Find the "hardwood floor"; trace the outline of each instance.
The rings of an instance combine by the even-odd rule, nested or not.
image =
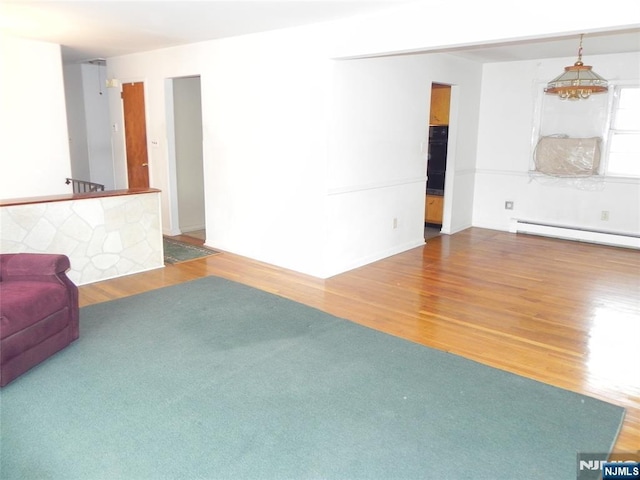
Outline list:
[[[619,405],[627,409],[625,420],[614,450],[618,452],[637,452],[640,447],[640,253],[634,250],[472,228],[451,236],[441,235],[428,241],[426,245],[325,280],[304,275],[228,253],[224,253],[173,265],[161,269],[79,287],[81,307],[211,275],[215,275],[256,287],[320,309],[335,315],[415,342],[463,356],[478,362]]]

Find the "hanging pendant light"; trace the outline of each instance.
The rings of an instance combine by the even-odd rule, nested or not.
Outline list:
[[[592,71],[592,67],[582,63],[582,40],[584,35],[580,34],[580,44],[578,52],[578,59],[573,66],[566,66],[563,73],[549,82],[544,90],[548,94],[553,94],[557,95],[562,99],[578,100],[579,99],[587,99],[591,94],[598,93],[602,93],[608,91],[608,82],[599,75]]]

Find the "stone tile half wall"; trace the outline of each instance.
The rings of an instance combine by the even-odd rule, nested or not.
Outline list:
[[[80,285],[162,267],[164,267],[162,235],[160,215],[160,194],[155,192],[141,194],[79,199],[42,203],[34,203],[0,207],[0,253],[32,252],[39,253],[63,253],[70,257],[71,269],[67,274],[75,284]]]

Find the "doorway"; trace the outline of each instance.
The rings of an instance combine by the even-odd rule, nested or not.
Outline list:
[[[203,150],[203,137],[201,87],[201,80],[199,76],[172,78],[172,106],[173,122],[168,122],[169,125],[173,124],[173,131],[171,136],[173,140],[173,146],[172,150],[175,166],[175,187],[176,195],[172,195],[172,201],[176,202],[174,210],[177,215],[177,224],[179,233],[195,238],[204,243],[206,239],[205,193],[204,185]]]
[[[145,109],[144,88],[144,82],[136,82],[134,83],[123,83],[121,96],[123,103],[123,107],[128,185],[129,190],[138,188],[145,189],[149,189],[149,176]]]
[[[424,219],[425,231],[425,240],[438,236],[442,227],[444,206],[445,183],[448,143],[448,135],[450,116],[451,86],[438,83],[431,83],[431,97],[429,121],[429,135],[427,165],[427,176],[425,202],[425,215]]]

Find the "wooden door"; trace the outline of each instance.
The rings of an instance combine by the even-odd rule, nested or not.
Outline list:
[[[146,125],[144,91],[144,86],[143,82],[123,84],[122,94],[124,118],[125,137],[128,179],[128,188],[149,188],[148,156],[147,145]]]

